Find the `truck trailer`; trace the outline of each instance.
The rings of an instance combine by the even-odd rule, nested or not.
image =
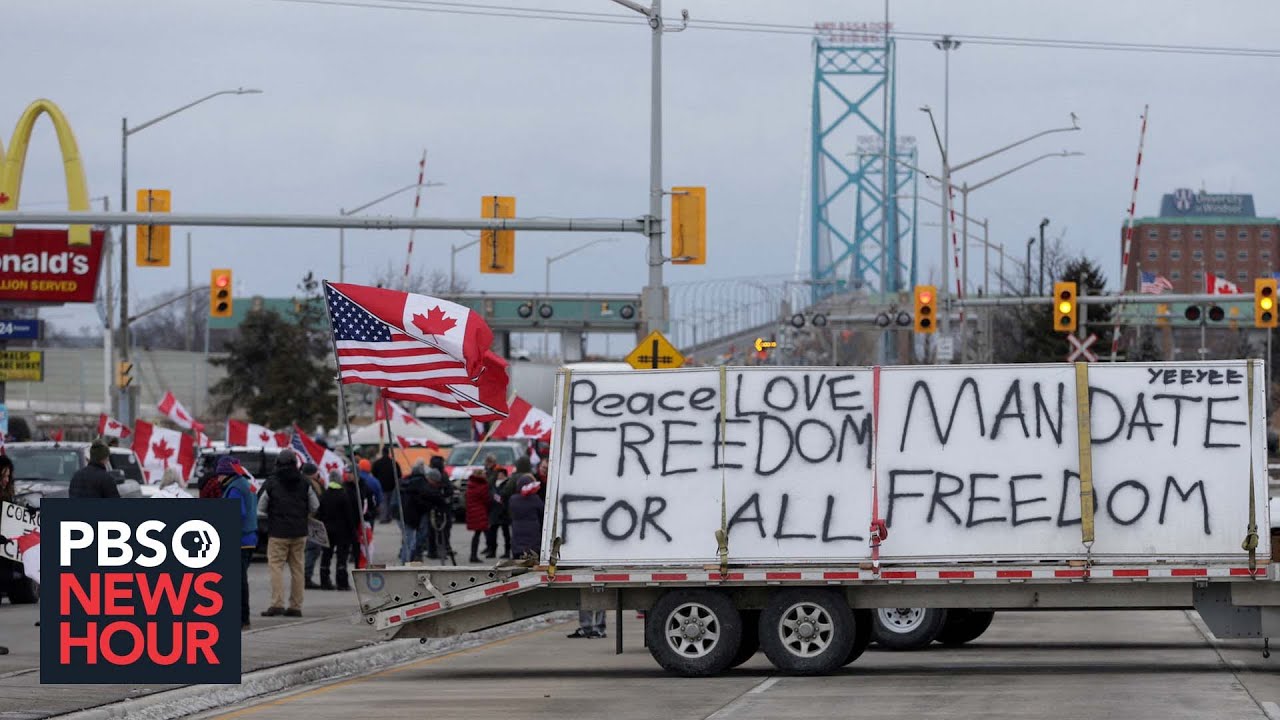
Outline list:
[[[1266,464],[1266,369],[1259,359],[1208,362],[847,367],[726,367],[618,373],[564,370],[557,376],[554,437],[539,555],[490,567],[377,566],[355,572],[364,623],[394,637],[438,637],[478,630],[561,609],[644,610],[646,645],[660,666],[684,677],[720,674],[762,650],[778,671],[795,674],[829,673],[857,659],[871,642],[875,618],[955,644],[977,638],[999,610],[1194,609],[1218,638],[1268,638],[1280,624],[1280,585],[1272,558]]]

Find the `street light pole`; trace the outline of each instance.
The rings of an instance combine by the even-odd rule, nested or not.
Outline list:
[[[479,244],[480,239],[477,239],[459,246],[455,246],[451,245],[450,272],[449,290],[451,294],[457,293],[456,284],[456,255],[463,250]]]
[[[593,240],[578,246],[558,255],[547,257],[545,262],[544,283],[544,298],[550,297],[550,278],[551,264],[595,245],[605,243],[616,242],[621,238],[607,237]],[[544,327],[543,332],[543,357],[548,357],[549,350],[548,333]]]
[[[126,117],[122,117],[121,130],[121,213],[128,210],[128,187],[127,174],[128,140],[129,136],[216,97],[223,95],[260,94],[262,90],[240,88],[233,90],[221,90],[207,95],[131,128]],[[120,225],[120,252],[120,349],[122,362],[128,362],[130,357],[130,341],[128,308],[129,300],[128,273],[128,225]],[[121,422],[129,426],[135,419],[134,400],[136,396],[136,387],[120,390],[119,413]]]
[[[1045,229],[1050,221],[1048,218],[1043,218],[1039,225],[1039,248],[1040,252],[1039,265],[1039,277],[1038,294],[1044,296],[1045,251],[1045,239],[1044,241]]]
[[[349,216],[353,215],[407,191],[422,187],[427,188],[444,186],[446,183],[434,182],[419,183],[415,182],[399,188],[351,210],[339,209],[340,216]],[[344,282],[345,272],[345,228],[339,228],[339,282]]]
[[[662,251],[663,237],[662,203],[663,199],[662,168],[662,35],[666,32],[661,15],[661,0],[651,0],[650,8],[646,8],[633,0],[614,0],[614,2],[646,16],[652,31],[651,46],[651,86],[649,214],[647,218],[649,243],[648,252],[648,285],[644,290],[642,304],[648,331],[665,331],[668,318],[665,287],[663,283],[663,266],[666,261]],[[687,27],[688,11],[682,10],[684,25],[669,32],[679,32]]]
[[[1030,294],[1031,272],[1030,260],[1031,256],[1031,248],[1035,241],[1037,239],[1033,236],[1028,239],[1026,250],[1026,261],[1024,266],[1025,278],[1025,288],[1024,295],[1029,296]]]

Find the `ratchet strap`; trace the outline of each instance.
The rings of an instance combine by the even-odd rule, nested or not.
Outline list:
[[[549,550],[547,573],[549,579],[554,580],[563,539],[558,533],[559,529],[558,514],[559,505],[558,496],[558,482],[557,493],[552,499],[553,505],[553,515],[550,535],[551,539],[551,546]],[[557,451],[558,458],[557,469],[561,466],[558,457],[563,455],[563,449],[565,445],[564,438],[568,430],[568,409],[569,405],[572,371],[566,367],[563,371],[563,391],[561,399],[559,425],[560,433]],[[550,473],[548,473],[548,482],[550,482]]]
[[[721,492],[720,525],[715,532],[720,576],[725,577],[728,573],[728,547],[726,461],[725,454],[727,422],[726,418],[727,402],[727,382],[726,367],[722,365],[719,369],[719,397],[720,401],[719,422],[720,455],[719,460],[722,484]]]
[[[1094,493],[1092,471],[1091,440],[1091,422],[1089,402],[1088,362],[1076,362],[1075,368],[1076,408],[1080,489],[1081,529],[1081,539],[1086,551],[1086,578],[1091,561],[1091,552],[1095,537],[1094,516]]]
[[[1249,519],[1246,536],[1241,545],[1242,549],[1248,552],[1250,576],[1256,579],[1256,553],[1259,543],[1259,539],[1256,516],[1257,512],[1256,508],[1253,441],[1254,368],[1256,360],[1250,359],[1247,363],[1247,390],[1248,422],[1250,443],[1248,483],[1249,501]]]

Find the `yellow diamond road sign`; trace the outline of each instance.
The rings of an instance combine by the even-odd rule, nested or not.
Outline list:
[[[625,359],[634,369],[669,369],[682,367],[685,360],[684,356],[658,331],[653,331],[641,341],[638,345]]]

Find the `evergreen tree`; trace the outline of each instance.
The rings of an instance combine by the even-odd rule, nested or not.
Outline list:
[[[332,352],[324,303],[319,294],[319,285],[309,273],[298,287],[302,294],[294,299],[295,313],[289,319],[274,311],[259,310],[250,312],[241,324],[237,338],[227,343],[227,357],[210,361],[226,368],[227,376],[211,387],[215,412],[228,414],[242,408],[253,421],[274,428],[282,428],[296,422],[305,427],[317,425],[332,426],[336,421],[336,397],[330,360]]]
[[[995,362],[1016,363],[1060,362],[1065,360],[1070,347],[1064,333],[1054,330],[1052,306],[1047,303],[1011,307],[1000,313],[994,325]],[[1052,255],[1048,263],[1049,275],[1057,280],[1076,281],[1079,296],[1105,294],[1106,278],[1096,263],[1084,256],[1065,261]],[[1080,305],[1080,318],[1087,322],[1087,330],[1100,338],[1091,349],[1100,354],[1109,351],[1112,333],[1112,305]]]

